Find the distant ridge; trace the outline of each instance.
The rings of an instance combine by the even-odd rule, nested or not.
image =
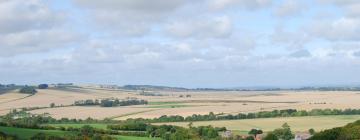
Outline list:
[[[125,85],[121,88],[129,90],[163,90],[178,91],[184,91],[191,90],[186,88],[180,87],[174,87],[164,86],[148,85]]]
[[[291,90],[310,90],[329,91],[360,91],[360,86],[332,86],[310,87],[290,88],[270,88],[272,87],[264,88],[265,87],[251,88],[194,88],[174,87],[167,86],[147,85],[125,85],[121,87],[121,88],[129,90],[158,90],[177,91],[272,91]]]

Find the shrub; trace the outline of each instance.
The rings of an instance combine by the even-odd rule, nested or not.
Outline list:
[[[26,87],[21,88],[19,92],[22,93],[29,94],[33,94],[37,93],[36,89],[34,87],[28,86],[24,86]]]

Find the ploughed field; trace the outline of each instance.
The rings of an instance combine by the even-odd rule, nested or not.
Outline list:
[[[140,94],[142,91],[128,90],[120,90],[97,88],[93,86],[82,86],[78,88],[59,89],[55,88],[45,89],[39,89],[37,94],[31,96],[13,91],[6,93],[0,95],[0,115],[4,115],[13,109],[27,108],[32,107],[48,107],[52,103],[58,106],[63,104],[63,107],[36,109],[28,112],[38,114],[49,113],[50,116],[60,119],[64,117],[69,118],[85,119],[89,117],[99,119],[109,118],[119,120],[123,120],[129,118],[150,118],[159,117],[163,115],[174,115],[189,116],[195,114],[208,114],[209,112],[229,114],[246,113],[250,112],[269,111],[276,109],[296,109],[300,110],[323,109],[329,108],[332,109],[344,109],[349,108],[356,109],[360,109],[360,93],[353,91],[180,91],[147,91],[161,96],[147,96]],[[150,103],[147,105],[141,105],[110,107],[88,106],[68,106],[79,100],[113,98],[123,99],[133,97],[140,99],[146,100]],[[192,97],[186,97],[187,94]]]

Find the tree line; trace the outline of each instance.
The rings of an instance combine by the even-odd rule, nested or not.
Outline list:
[[[124,106],[137,105],[141,105],[148,104],[148,102],[147,100],[135,99],[129,99],[121,100],[116,98],[114,99],[105,99],[97,100],[99,99],[91,100],[93,99],[81,100],[75,101],[74,104],[76,106],[92,106],[97,105],[103,107],[109,107]]]
[[[299,110],[293,109],[287,109],[283,110],[263,111],[260,112],[252,113],[241,113],[233,115],[234,114],[227,114],[229,115],[221,114],[213,114],[215,113],[211,112],[208,114],[204,115],[194,114],[190,116],[185,117],[177,115],[171,116],[164,115],[158,118],[149,119],[139,118],[135,119],[131,118],[127,120],[132,120],[148,122],[176,122],[201,121],[222,120],[236,120],[245,119],[264,118],[285,117],[311,116],[330,115],[359,115],[360,113],[360,109],[343,109],[345,110],[337,109],[313,109],[309,111],[303,110],[297,111]]]

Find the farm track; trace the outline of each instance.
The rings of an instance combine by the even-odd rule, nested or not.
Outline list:
[[[170,102],[179,103],[282,103],[291,104],[300,103],[298,102],[281,102],[263,101],[247,100],[186,100],[184,101],[172,101]]]
[[[113,120],[119,118],[129,116],[138,114],[148,112],[160,110],[163,110],[161,109],[150,109],[152,110],[147,110],[135,112],[125,114],[121,115],[120,115],[109,117],[109,119]]]
[[[23,97],[11,100],[2,102],[0,102],[0,104],[8,103],[11,102],[21,100],[32,96],[36,94],[30,94],[30,95]]]

